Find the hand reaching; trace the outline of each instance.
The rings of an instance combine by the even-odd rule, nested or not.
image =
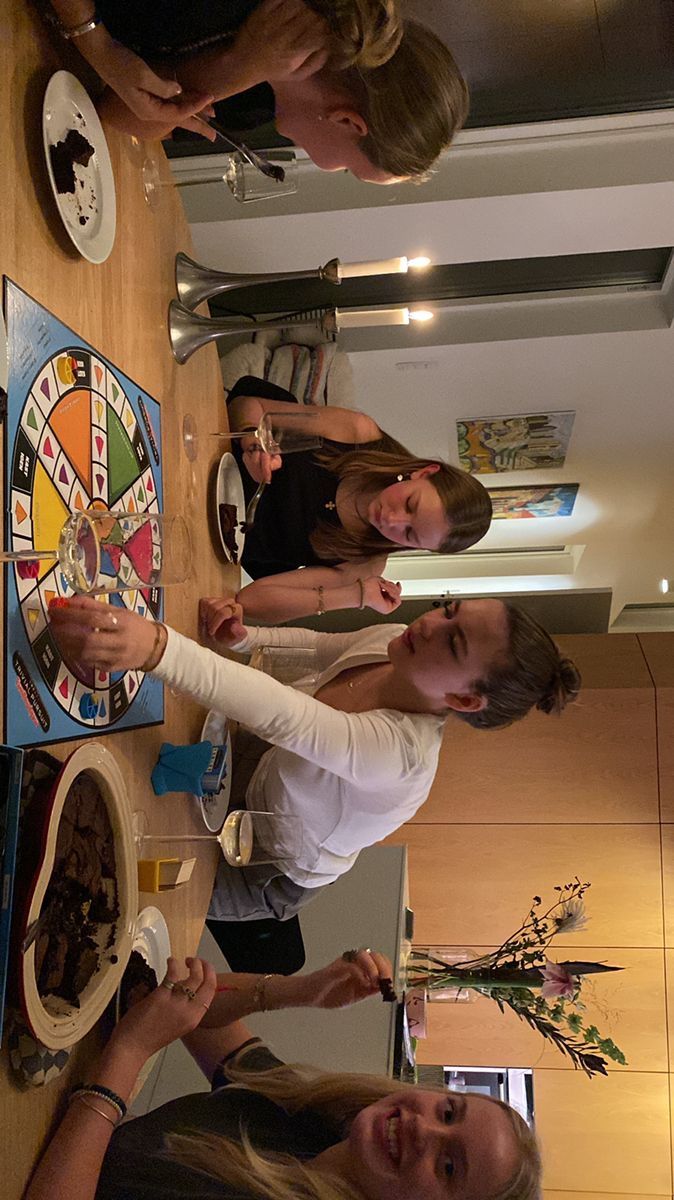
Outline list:
[[[354,961],[348,961],[342,956],[327,966],[306,976],[304,981],[306,986],[307,1006],[331,1009],[345,1007],[381,992],[380,982],[392,979],[391,961],[385,955],[366,949],[354,952]]]
[[[151,993],[128,1010],[117,1026],[114,1037],[142,1057],[149,1058],[157,1051],[194,1030],[204,1017],[214,997],[217,981],[215,970],[210,963],[198,958],[186,958],[187,975],[175,958],[169,958],[166,979]]]
[[[234,598],[226,597],[217,597],[213,598],[202,598],[199,602],[199,626],[203,633],[209,637],[229,647],[233,646],[242,641],[247,635],[247,631],[242,621],[243,615],[243,608]]]
[[[148,660],[155,646],[156,627],[154,623],[124,608],[84,596],[76,596],[68,599],[57,598],[49,605],[49,621],[52,633],[66,661],[108,670],[122,670],[139,667]]]
[[[241,439],[243,462],[248,473],[255,482],[259,484],[263,483],[267,484],[271,483],[273,472],[281,468],[282,464],[282,458],[280,454],[270,454],[264,451],[256,438],[252,434],[250,438]]]
[[[235,41],[235,52],[253,63],[261,79],[271,81],[302,80],[314,74],[323,67],[329,58],[331,47],[331,36],[328,23],[301,0],[263,0],[242,26]]]
[[[401,584],[388,581],[380,576],[370,576],[362,580],[363,586],[363,599],[364,605],[380,613],[387,614],[398,608],[401,603]]]

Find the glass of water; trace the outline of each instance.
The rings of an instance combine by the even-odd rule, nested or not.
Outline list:
[[[237,151],[228,155],[228,163],[223,177],[236,200],[241,203],[248,203],[271,199],[295,193],[298,186],[298,166],[295,152],[291,150],[276,150],[264,153],[266,160],[283,168],[286,178],[281,182],[263,174]]]

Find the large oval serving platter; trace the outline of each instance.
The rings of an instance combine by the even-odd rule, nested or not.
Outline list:
[[[65,763],[44,802],[44,823],[39,865],[29,892],[22,937],[39,916],[54,866],[59,822],[70,787],[78,776],[85,772],[94,778],[106,805],[114,840],[115,867],[119,913],[113,926],[101,924],[99,941],[102,951],[100,965],[79,997],[79,1008],[58,997],[39,995],[35,970],[35,941],[22,956],[19,968],[19,981],[23,1011],[34,1037],[52,1050],[67,1048],[83,1038],[99,1019],[116,991],[130,954],[138,906],[137,866],[129,801],[123,777],[113,755],[100,744],[93,742],[78,748]]]

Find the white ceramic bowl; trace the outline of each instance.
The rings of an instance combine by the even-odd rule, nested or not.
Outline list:
[[[115,924],[115,938],[97,970],[79,997],[80,1008],[53,996],[41,997],[38,991],[35,970],[35,941],[22,957],[19,974],[22,1007],[29,1026],[36,1039],[52,1050],[67,1048],[85,1036],[98,1020],[116,991],[131,951],[133,931],[138,909],[137,869],[130,806],[124,781],[113,754],[96,742],[79,747],[65,763],[47,799],[43,835],[41,861],[30,891],[25,923],[26,930],[39,916],[54,865],[58,827],[69,788],[77,776],[84,772],[94,778],[106,804],[113,833],[119,914]],[[100,925],[100,943],[103,948],[107,944],[110,925]]]

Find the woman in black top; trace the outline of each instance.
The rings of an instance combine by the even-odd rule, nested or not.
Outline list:
[[[267,622],[280,621],[348,607],[369,608],[382,613],[392,612],[400,603],[400,586],[381,578],[388,556],[397,549],[426,549],[448,554],[470,547],[488,531],[492,507],[487,491],[476,478],[439,460],[418,459],[363,413],[336,407],[299,407],[291,393],[252,376],[240,379],[229,394],[229,416],[232,429],[255,428],[264,412],[307,412],[307,429],[324,438],[322,449],[273,458],[261,452],[254,436],[233,442],[248,502],[261,481],[270,484],[261,497],[251,530],[247,534],[241,563],[255,581],[237,595],[247,618]]]
[[[214,138],[197,116],[211,104],[267,84],[266,101],[275,104],[277,131],[304,149],[321,170],[347,169],[362,180],[379,183],[424,177],[467,118],[467,87],[447,47],[432,32],[413,21],[402,21],[399,0],[196,0],[99,0],[50,0],[64,30],[111,90],[103,102],[106,119],[142,139],[164,138],[178,125]]]
[[[216,976],[211,966],[198,959],[187,959],[189,974],[181,980],[177,960],[170,959],[167,980],[121,1020],[92,1075],[71,1103],[27,1189],[24,1200],[292,1200],[447,1200],[448,1195],[457,1200],[536,1200],[541,1172],[536,1141],[523,1120],[505,1104],[480,1096],[402,1086],[390,1078],[326,1073],[283,1065],[250,1034],[240,1017],[257,1010],[299,1006],[340,1007],[379,992],[381,976],[390,976],[390,963],[382,956],[364,949],[307,976]],[[113,1130],[139,1070],[149,1056],[179,1035],[202,1068],[214,1090],[181,1098]]]

